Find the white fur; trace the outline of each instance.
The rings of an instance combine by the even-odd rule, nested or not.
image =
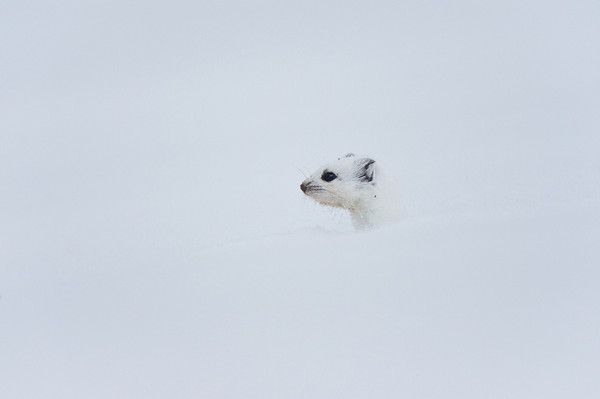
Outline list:
[[[371,227],[396,220],[398,216],[397,198],[388,179],[384,178],[377,162],[370,158],[353,156],[353,154],[349,154],[316,170],[310,177],[303,181],[303,186],[308,186],[305,194],[321,204],[348,210],[351,215],[354,228],[361,229]],[[326,170],[336,174],[337,178],[330,182],[323,181],[322,176]]]

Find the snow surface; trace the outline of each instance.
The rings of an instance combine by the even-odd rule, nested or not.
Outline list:
[[[0,247],[0,398],[591,398],[600,397],[600,3],[593,1],[293,2],[91,1],[5,2],[0,8]],[[298,187],[305,172],[350,151],[375,157],[398,182],[404,215],[402,223],[371,231],[354,233],[348,216],[305,199]]]

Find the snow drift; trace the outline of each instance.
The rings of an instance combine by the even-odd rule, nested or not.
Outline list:
[[[600,51],[600,8],[596,2],[376,3],[307,2],[151,3],[14,2],[5,6],[0,19],[3,58],[0,87],[0,385],[3,398],[491,398],[588,398],[600,395],[599,239],[600,235]],[[399,224],[367,232],[354,232],[347,215],[318,206],[300,193],[301,172],[348,151],[371,154],[398,182],[404,218]]]

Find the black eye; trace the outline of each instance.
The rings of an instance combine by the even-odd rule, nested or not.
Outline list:
[[[330,182],[337,178],[337,175],[334,173],[329,171],[325,171],[320,178],[326,182]]]

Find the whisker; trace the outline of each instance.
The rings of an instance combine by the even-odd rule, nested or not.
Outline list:
[[[308,178],[308,177],[300,168],[296,167],[296,169],[305,177],[303,178]]]

